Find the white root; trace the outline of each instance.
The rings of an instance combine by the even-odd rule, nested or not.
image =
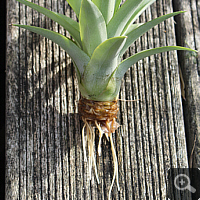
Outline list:
[[[98,153],[100,157],[101,155],[101,141],[104,133],[101,128],[99,124],[98,124],[96,120],[95,119],[95,124],[97,128],[99,131],[99,138],[98,149]]]
[[[84,157],[84,161],[87,162],[86,149],[85,140],[84,133],[86,124],[85,123],[82,129],[82,139],[83,145]],[[87,137],[87,136],[86,135],[86,137]],[[87,142],[87,139],[86,140]]]
[[[97,170],[96,161],[94,151],[94,147],[95,133],[93,128],[92,125],[87,122],[87,120],[83,120],[85,124],[83,125],[86,126],[86,135],[88,147],[89,159],[89,166],[90,179],[91,181],[92,168],[92,164],[94,167],[95,173],[98,184],[100,183]],[[85,142],[84,139],[83,140],[83,146],[84,150],[83,150],[85,153],[83,154],[86,154],[86,150]],[[83,133],[82,131],[83,138],[84,138],[84,129],[83,131],[82,129]],[[86,160],[87,162],[87,159]]]
[[[114,167],[114,173],[112,183],[110,187],[109,194],[109,200],[111,199],[111,194],[112,188],[115,180],[115,176],[116,178],[118,190],[119,192],[120,190],[119,182],[118,171],[118,163],[116,153],[113,142],[112,135],[111,133],[110,137],[111,147],[113,159]]]
[[[88,147],[89,159],[89,167],[90,181],[91,179],[92,169],[92,165],[94,168],[96,177],[98,184],[100,183],[97,170],[95,155],[94,143],[95,141],[95,133],[94,129],[90,123],[85,119],[83,119],[84,123],[84,125],[82,131],[84,157],[84,161],[88,162],[87,161],[86,154],[86,143]],[[109,194],[109,200],[111,199],[111,194],[112,188],[114,184],[115,179],[116,179],[118,190],[119,192],[120,188],[119,184],[118,167],[118,163],[116,153],[114,146],[112,136],[112,132],[109,137],[107,132],[105,134],[100,125],[100,123],[99,125],[95,119],[95,124],[99,132],[99,136],[98,151],[99,157],[101,154],[101,143],[104,133],[108,141],[110,140],[112,153],[114,166],[114,173],[112,183],[110,187]],[[85,140],[84,132],[86,126],[86,142]]]

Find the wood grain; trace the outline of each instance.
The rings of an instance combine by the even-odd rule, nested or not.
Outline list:
[[[185,96],[186,100],[183,102],[185,113],[185,122],[186,132],[188,144],[188,154],[191,160],[190,167],[194,167],[199,168],[200,166],[200,101],[199,103],[200,95],[200,54],[192,54],[188,52],[179,52],[180,62],[180,66],[182,70],[183,77],[185,84]],[[199,24],[200,20],[200,1],[193,1],[195,0],[190,1],[186,0],[181,1],[177,0],[174,4],[176,10],[180,10],[178,9],[189,11],[182,15],[177,17],[177,24],[176,31],[179,45],[186,46],[195,49],[199,51],[200,49],[200,28]],[[195,147],[194,153],[192,153],[192,149]],[[196,142],[194,141],[196,137]]]
[[[88,164],[84,162],[83,156],[81,131],[83,124],[79,118],[77,106],[80,95],[73,65],[67,53],[49,40],[37,35],[9,25],[15,23],[33,25],[50,29],[69,36],[68,32],[41,14],[13,0],[7,0],[7,27],[6,105],[6,199],[98,199],[107,200],[113,174],[113,163],[111,153],[110,144],[104,136],[102,143],[102,156],[97,156],[98,171],[101,182],[98,186],[93,172],[91,181],[89,177]],[[112,199],[166,199],[167,191],[167,172],[169,168],[188,167],[188,161],[182,105],[177,53],[173,51],[152,56],[140,61],[127,71],[123,79],[119,99],[120,111],[118,115],[118,120],[121,125],[113,136],[119,164],[119,180],[121,189],[118,193],[116,183],[112,191]],[[175,24],[173,19],[169,19],[151,30],[134,43],[125,54],[124,58],[142,50],[155,47],[170,45],[176,45]],[[173,12],[172,1],[164,0],[158,0],[138,18],[138,22],[145,22],[167,13]],[[52,10],[66,15],[76,20],[76,16],[65,0],[33,0],[33,2]],[[181,193],[174,194],[174,199],[181,199]],[[191,198],[188,193],[187,200]],[[96,145],[98,140],[97,136]]]

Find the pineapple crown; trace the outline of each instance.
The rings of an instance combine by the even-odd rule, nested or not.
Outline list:
[[[56,32],[37,27],[24,25],[14,24],[14,25],[31,31],[41,35],[51,40],[60,46],[69,54],[75,66],[79,84],[79,88],[83,97],[93,100],[100,101],[108,101],[117,99],[122,79],[125,73],[133,64],[142,59],[151,55],[172,50],[186,50],[195,51],[190,49],[182,47],[174,46],[161,47],[142,51],[131,56],[125,60],[121,61],[122,56],[130,45],[138,38],[153,27],[167,19],[183,12],[183,11],[176,12],[159,17],[143,24],[134,24],[135,21],[146,8],[156,1],[154,0],[127,0],[120,6],[122,0],[67,0],[67,1],[76,14],[79,22],[76,21],[64,15],[57,13],[25,0],[16,0],[19,2],[28,6],[45,15],[56,22],[69,32],[73,39],[73,40]]]

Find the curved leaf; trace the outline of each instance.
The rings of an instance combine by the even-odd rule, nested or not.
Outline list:
[[[114,13],[116,13],[118,11],[121,1],[122,0],[115,0],[115,8]]]
[[[108,23],[113,16],[115,7],[115,0],[93,0],[93,3],[98,7],[102,14],[105,20],[106,24],[108,24]]]
[[[98,46],[95,50],[92,56],[90,61],[86,67],[82,78],[82,82],[84,86],[88,91],[91,94],[96,95],[100,93],[104,90],[108,83],[109,78],[112,74],[118,64],[118,55],[125,42],[126,38],[125,36],[119,36],[121,37],[112,38],[107,40]]]
[[[114,73],[114,75],[113,76],[118,79],[121,80],[128,69],[134,64],[140,60],[145,58],[146,57],[156,54],[168,51],[177,50],[185,50],[197,52],[197,51],[188,48],[177,46],[168,46],[164,47],[160,47],[152,49],[142,51],[128,58],[121,62]]]
[[[68,4],[69,4],[76,14],[77,18],[79,18],[80,9],[81,5],[81,1],[83,0],[67,0]]]
[[[134,30],[140,26],[144,24],[145,23],[139,23],[137,24],[131,24],[127,31],[126,30],[126,35]]]
[[[68,17],[62,14],[58,13],[53,12],[67,22],[64,23],[68,23],[73,26],[73,28],[77,30],[79,35],[79,39],[80,38],[79,27],[79,23]]]
[[[49,10],[45,8],[31,2],[24,0],[16,0],[19,2],[43,14],[56,22],[69,32],[76,42],[80,45],[81,45],[81,41],[80,37],[79,28],[78,28],[79,26],[77,22],[70,18],[64,15],[60,14],[57,13]]]
[[[90,60],[90,59],[85,52],[82,51],[73,41],[66,37],[56,32],[41,28],[32,26],[22,25],[14,24],[12,25],[17,26],[28,30],[41,35],[51,40],[57,44],[65,50],[69,55],[72,59],[76,65],[81,75],[83,73],[84,69],[84,68],[88,63]]]
[[[126,0],[124,4],[121,6],[113,17],[108,24],[107,29],[108,34],[108,38],[119,36],[120,36],[124,28],[131,17],[137,8],[138,6],[141,2],[141,0]]]
[[[89,56],[91,56],[96,47],[107,39],[107,35],[106,24],[104,18],[101,13],[97,7],[92,1],[88,0],[82,0],[82,2],[80,12],[80,17],[79,15],[80,23],[79,21],[80,27],[80,32],[83,49]]]
[[[142,0],[141,3],[140,5],[139,3],[139,5],[129,20],[126,24],[126,25],[123,30],[121,34],[122,35],[124,35],[131,24],[145,11],[147,7],[148,7],[157,0]]]
[[[165,15],[162,16],[145,23],[145,24],[142,25],[128,33],[127,36],[128,37],[126,42],[122,50],[121,51],[120,56],[122,56],[130,45],[134,42],[141,36],[149,30],[158,24],[171,17],[179,14],[185,12],[183,11],[178,11],[180,12],[176,12]]]

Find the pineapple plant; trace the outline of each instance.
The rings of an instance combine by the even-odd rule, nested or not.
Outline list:
[[[123,55],[130,45],[136,41],[139,37],[158,24],[171,17],[183,13],[182,11],[171,13],[157,18],[143,24],[134,24],[136,20],[144,10],[157,0],[126,0],[122,5],[121,0],[66,0],[74,11],[78,20],[76,21],[66,16],[49,10],[26,0],[16,0],[45,15],[59,24],[72,36],[72,39],[53,31],[37,27],[25,25],[13,24],[14,25],[28,30],[41,35],[51,40],[65,50],[71,58],[74,64],[78,81],[81,98],[79,101],[79,113],[84,124],[82,131],[83,150],[85,160],[87,160],[86,144],[87,145],[89,158],[89,171],[91,176],[93,166],[98,183],[99,181],[96,164],[94,147],[95,133],[94,129],[97,128],[99,133],[98,153],[101,154],[101,141],[104,134],[110,142],[113,157],[114,169],[114,173],[113,178],[109,192],[110,199],[113,185],[116,178],[118,190],[120,189],[118,178],[118,162],[113,142],[112,135],[119,126],[116,120],[119,109],[117,103],[122,78],[128,69],[136,62],[144,58],[155,54],[173,50],[184,50],[195,51],[184,47],[174,46],[160,47],[141,51],[122,61]]]

